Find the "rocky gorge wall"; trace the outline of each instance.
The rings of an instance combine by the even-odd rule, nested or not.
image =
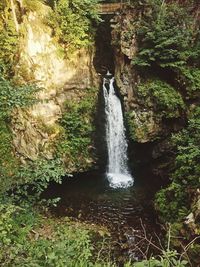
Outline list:
[[[30,108],[24,109],[18,109],[13,113],[12,120],[13,141],[16,153],[23,163],[25,159],[36,160],[40,155],[48,159],[52,159],[55,149],[53,145],[55,141],[59,136],[62,130],[58,124],[58,120],[62,117],[66,100],[78,102],[85,93],[85,89],[94,87],[98,88],[99,82],[95,71],[92,64],[94,52],[94,48],[80,50],[75,52],[70,56],[63,54],[61,47],[52,37],[52,31],[44,22],[45,17],[49,9],[44,6],[44,9],[39,12],[31,12],[21,26],[24,33],[20,41],[20,54],[18,63],[16,67],[16,72],[15,79],[21,83],[26,82],[33,82],[42,88],[37,95],[39,102]]]
[[[115,67],[115,73],[116,81],[122,97],[125,110],[125,117],[127,121],[127,125],[130,142],[130,153],[133,158],[131,161],[135,160],[137,163],[142,164],[150,163],[155,174],[160,176],[167,177],[170,170],[170,161],[173,160],[173,153],[170,152],[172,148],[169,139],[171,133],[179,131],[183,127],[185,123],[183,114],[177,110],[174,112],[174,116],[169,118],[156,109],[155,101],[149,97],[147,98],[140,94],[138,87],[142,79],[136,67],[132,63],[132,59],[137,55],[138,47],[136,36],[134,30],[137,12],[134,8],[126,8],[119,16],[115,16],[111,19],[112,35],[112,45],[114,53]]]

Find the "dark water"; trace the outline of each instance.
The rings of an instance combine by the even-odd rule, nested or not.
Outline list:
[[[136,179],[134,184],[132,187],[125,189],[116,189],[110,188],[104,174],[100,174],[97,172],[89,172],[91,173],[80,174],[70,178],[65,178],[62,185],[53,185],[48,189],[47,196],[50,197],[60,197],[61,200],[58,206],[54,211],[57,216],[68,216],[92,223],[108,227],[114,239],[119,242],[118,251],[120,253],[138,259],[144,256],[141,250],[146,251],[145,244],[148,242],[142,242],[141,238],[144,234],[144,227],[146,232],[147,236],[151,237],[154,232],[160,233],[159,227],[156,223],[156,217],[153,208],[152,201],[156,190],[156,186],[151,179],[151,177],[143,179]],[[138,250],[135,245],[139,242]]]

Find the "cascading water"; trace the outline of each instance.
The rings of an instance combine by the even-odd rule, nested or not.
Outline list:
[[[133,183],[133,179],[129,171],[128,165],[127,148],[128,146],[125,134],[125,130],[123,120],[123,116],[121,104],[120,100],[115,92],[114,85],[114,77],[111,76],[108,71],[107,76],[111,78],[104,78],[103,83],[103,91],[105,104],[106,124],[106,137],[108,154],[108,158],[107,177],[110,183],[110,186],[114,188],[125,187],[130,187]]]

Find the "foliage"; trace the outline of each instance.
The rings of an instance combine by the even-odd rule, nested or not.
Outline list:
[[[133,59],[133,64],[143,67],[144,66],[148,67],[157,65],[162,68],[166,68],[167,67],[171,68],[183,66],[190,57],[191,53],[191,47],[193,47],[193,38],[190,36],[195,36],[197,32],[193,32],[194,27],[193,26],[194,21],[192,16],[188,12],[187,8],[182,8],[179,4],[175,3],[167,3],[161,0],[149,0],[147,4],[146,10],[144,10],[142,19],[140,24],[137,29],[136,34],[138,41],[138,45],[139,49],[136,58]]]
[[[14,63],[18,48],[18,34],[16,31],[12,16],[11,9],[10,9],[7,1],[3,0],[0,4],[0,14],[1,12],[0,21],[0,52],[1,50],[0,57],[0,72],[2,72],[5,74],[10,75],[12,70],[12,64]]]
[[[188,262],[185,260],[179,260],[177,256],[178,256],[178,253],[176,251],[172,251],[168,250],[170,251],[165,251],[163,256],[161,256],[157,259],[153,257],[148,260],[144,260],[141,262],[140,262],[133,264],[133,267],[172,267],[170,266],[177,267],[183,267],[188,266]],[[129,267],[129,265],[125,266],[128,267]]]
[[[28,85],[28,84],[20,86],[14,86],[11,82],[7,80],[0,74],[0,141],[0,164],[1,168],[0,173],[0,178],[1,190],[5,190],[5,188],[9,186],[15,182],[14,176],[17,172],[19,163],[17,159],[14,155],[12,144],[12,133],[9,124],[11,119],[11,115],[14,108],[22,108],[34,104],[36,101],[35,94],[38,92],[39,88],[33,85]]]
[[[65,111],[63,112],[63,116],[60,121],[60,123],[63,128],[63,132],[60,138],[58,145],[58,154],[60,158],[65,157],[66,168],[71,169],[82,170],[90,166],[93,161],[94,156],[93,149],[93,142],[94,126],[93,117],[95,113],[96,101],[96,94],[95,89],[88,89],[86,93],[82,97],[79,101],[67,101],[65,107]]]
[[[200,160],[200,153],[199,146],[200,142],[199,127],[199,108],[194,109],[194,106],[188,106],[192,103],[197,106],[199,105],[200,87],[200,79],[199,62],[200,48],[199,21],[191,10],[195,5],[189,1],[173,1],[151,0],[145,0],[145,5],[139,1],[133,1],[137,7],[137,17],[133,28],[129,30],[128,38],[136,38],[137,44],[137,50],[135,55],[132,59],[132,64],[136,66],[138,73],[142,78],[137,90],[139,96],[143,105],[148,109],[153,110],[156,115],[169,118],[174,118],[182,116],[188,119],[185,129],[174,135],[171,141],[177,149],[173,173],[171,175],[171,180],[169,185],[156,194],[155,205],[161,219],[164,222],[182,223],[185,217],[191,212],[192,194],[199,187],[200,168],[199,164]],[[159,79],[154,79],[151,77],[159,77]],[[188,110],[188,112],[182,112]]]
[[[61,267],[69,266],[74,267],[78,266],[87,267],[99,267],[108,266],[106,262],[104,263],[99,259],[92,255],[94,249],[93,236],[97,236],[97,234],[94,230],[90,230],[87,225],[70,221],[68,218],[60,220],[59,221],[50,217],[47,219],[38,213],[32,206],[24,207],[12,203],[11,199],[5,198],[1,198],[0,205],[0,263],[2,267],[19,266],[33,266],[37,267],[44,266],[52,267],[56,266]]]
[[[143,239],[150,245],[148,246],[152,246],[158,250],[160,255],[158,255],[154,257],[152,256],[148,259],[143,260],[139,262],[131,264],[131,262],[126,264],[125,263],[125,267],[132,267],[130,266],[137,267],[181,267],[188,266],[188,261],[184,259],[187,254],[187,249],[185,248],[189,248],[195,241],[195,239],[191,241],[192,242],[185,247],[182,247],[183,251],[182,254],[180,251],[178,252],[172,248],[172,237],[174,238],[171,234],[171,226],[169,226],[167,241],[167,242],[164,246],[159,238],[158,239],[158,243],[156,243],[152,242],[152,238],[149,239],[146,235],[145,231]]]
[[[140,97],[144,97],[145,99],[145,103],[148,108],[148,104],[153,103],[154,109],[158,112],[163,116],[170,118],[171,117],[176,117],[180,116],[180,111],[184,109],[184,103],[180,94],[171,86],[165,82],[161,80],[155,79],[157,80],[150,80],[145,83],[143,83],[139,84],[137,90]],[[150,101],[147,100],[149,99]]]
[[[52,11],[50,13],[47,21],[48,25],[52,27],[55,38],[67,49],[71,48],[75,49],[87,46],[93,41],[93,34],[94,30],[92,24],[92,22],[98,21],[99,19],[97,11],[97,6],[98,0],[77,0],[73,1],[69,0],[57,0]]]
[[[173,182],[166,188],[157,193],[156,198],[156,207],[159,212],[161,217],[164,221],[173,222],[181,219],[185,217],[189,211],[189,190],[194,189],[199,187],[200,167],[199,163],[200,161],[200,150],[199,146],[200,140],[200,133],[199,135],[200,127],[200,108],[198,107],[192,112],[191,117],[188,123],[188,127],[177,134],[174,135],[172,140],[177,147],[177,153],[175,161],[175,170],[172,176]]]
[[[46,2],[45,0],[33,0],[35,1],[29,0],[23,0],[22,5],[23,10],[24,12],[28,12],[32,11],[32,12],[36,11],[39,12],[42,7]]]
[[[146,5],[141,5],[140,1],[134,3],[134,7],[140,7],[139,14],[134,23],[134,27],[127,31],[126,35],[130,38],[136,38],[138,50],[136,54],[132,59],[132,64],[138,67],[140,74],[145,74],[162,75],[163,79],[172,84],[181,92],[188,97],[193,98],[199,97],[200,80],[199,65],[200,46],[199,23],[194,17],[191,12],[192,5],[188,2],[183,5],[177,1],[173,2],[158,0],[146,0]]]
[[[40,191],[40,188],[45,187],[51,179],[56,182],[59,183],[61,182],[60,177],[64,174],[63,169],[63,165],[61,160],[57,159],[48,160],[44,159],[37,159],[39,160],[28,162],[30,163],[26,166],[27,165],[22,165],[21,167],[20,174],[19,178],[25,178],[27,183],[28,182],[35,181],[38,185],[38,191]]]
[[[105,241],[100,238],[98,228],[93,228],[89,225],[71,221],[67,218],[61,219],[56,219],[49,216],[48,217],[39,214],[37,210],[30,205],[26,206],[14,204],[11,198],[5,197],[0,199],[0,263],[2,267],[15,266],[34,266],[63,267],[67,266],[76,267],[111,267],[118,266],[113,262],[111,262],[109,256],[105,258],[101,258],[101,254],[103,250],[108,248],[104,246]],[[124,265],[126,267],[146,267],[150,266],[159,267],[182,267],[187,266],[187,261],[183,260],[183,255],[174,250],[170,249],[170,241],[168,241],[168,249],[160,248],[161,256],[152,257],[148,260],[139,261],[134,263],[130,262]],[[110,243],[108,238],[106,243]],[[98,249],[96,252],[95,245]]]
[[[180,87],[185,88],[187,95],[190,99],[195,98],[199,96],[200,94],[200,71],[198,68],[184,67],[180,67],[182,68],[177,68],[176,73],[176,80]]]
[[[13,192],[12,196],[16,200],[27,203],[27,201],[33,203],[39,201],[43,192],[48,186],[51,181],[58,183],[62,182],[62,178],[66,173],[64,168],[63,163],[60,159],[54,159],[50,160],[42,159],[37,159],[39,160],[28,162],[28,165],[22,165],[18,168],[18,172],[15,174],[16,182],[12,182]],[[56,204],[57,200],[55,199],[48,204],[55,204]],[[48,203],[46,201],[46,206]]]
[[[1,0],[0,7],[0,14],[1,12],[0,21],[0,51],[1,49],[0,58],[0,71],[9,78],[13,76],[15,72],[15,67],[17,62],[19,58],[20,48],[20,38],[22,34],[19,26],[19,31],[16,28],[16,23],[19,25],[23,22],[24,16],[27,13],[31,11],[35,11],[39,12],[44,4],[46,0],[22,0],[24,1],[16,0],[12,0],[14,6],[14,10],[10,0]],[[14,13],[15,15],[15,20],[14,17]]]
[[[187,127],[172,137],[172,142],[177,149],[173,173],[171,175],[171,181],[169,185],[156,194],[155,206],[163,222],[180,222],[190,213],[191,197],[191,192],[193,192],[199,187],[200,168],[199,164],[200,160],[200,154],[199,145],[200,143],[199,108],[189,107],[190,103],[196,103],[193,105],[199,106],[200,86],[200,79],[199,62],[200,48],[199,21],[194,14],[194,1],[173,1],[151,0],[145,0],[144,3],[140,1],[131,1],[136,9],[134,27],[127,29],[127,36],[129,44],[137,42],[137,50],[132,59],[132,64],[137,67],[137,71],[141,78],[136,91],[142,104],[149,110],[153,110],[155,115],[163,117],[172,118],[183,116],[188,118]],[[183,112],[188,108],[188,113]]]
[[[167,253],[166,251],[166,255],[160,257],[160,259],[156,259],[152,257],[151,259],[140,262],[134,264],[133,267],[172,267],[170,266],[177,267],[183,267],[188,266],[188,262],[185,260],[178,260],[177,257],[177,253],[172,251],[168,251]],[[126,265],[126,267],[129,267],[129,265]]]
[[[131,112],[129,111],[130,112],[126,112],[125,115],[125,119],[127,123],[128,127],[128,133],[129,137],[133,140],[136,140],[137,136],[136,138],[136,132],[135,132],[137,125],[135,123],[135,119],[133,117]]]
[[[12,134],[10,129],[6,122],[4,120],[0,119],[0,191],[5,191],[10,185],[14,180],[14,175],[17,171],[18,167],[18,162],[16,158],[13,153],[12,142]]]
[[[191,112],[191,115],[188,123],[188,127],[177,134],[173,136],[173,141],[177,147],[177,154],[175,164],[176,169],[173,178],[178,182],[182,184],[190,187],[194,187],[194,188],[199,186],[200,178],[200,164],[199,166],[200,158],[200,146],[199,148],[200,140],[200,106]]]
[[[37,102],[35,95],[40,89],[37,86],[33,85],[26,84],[21,86],[17,86],[13,85],[10,81],[6,80],[0,73],[0,118],[8,118],[11,114],[11,113],[14,108],[21,108],[32,105]]]
[[[155,206],[159,213],[160,218],[165,222],[174,222],[181,219],[185,216],[187,215],[189,207],[188,206],[188,195],[185,187],[184,187],[177,183],[173,182],[166,188],[159,191],[156,195]]]

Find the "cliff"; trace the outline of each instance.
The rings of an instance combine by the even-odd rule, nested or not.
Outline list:
[[[77,102],[85,95],[86,89],[94,87],[98,88],[98,79],[92,64],[94,48],[82,49],[76,51],[72,54],[68,55],[63,53],[61,47],[52,36],[52,31],[45,22],[45,18],[50,8],[43,6],[43,10],[39,12],[31,12],[24,20],[20,27],[23,33],[20,42],[20,53],[18,62],[15,68],[16,72],[15,76],[15,80],[20,83],[29,82],[33,82],[42,88],[37,95],[38,103],[27,109],[18,109],[13,112],[12,121],[13,141],[15,149],[15,153],[20,157],[21,161],[28,159],[35,160],[42,156],[48,159],[52,159],[55,151],[54,143],[62,131],[61,126],[57,123],[65,110],[65,101],[72,101]]]

